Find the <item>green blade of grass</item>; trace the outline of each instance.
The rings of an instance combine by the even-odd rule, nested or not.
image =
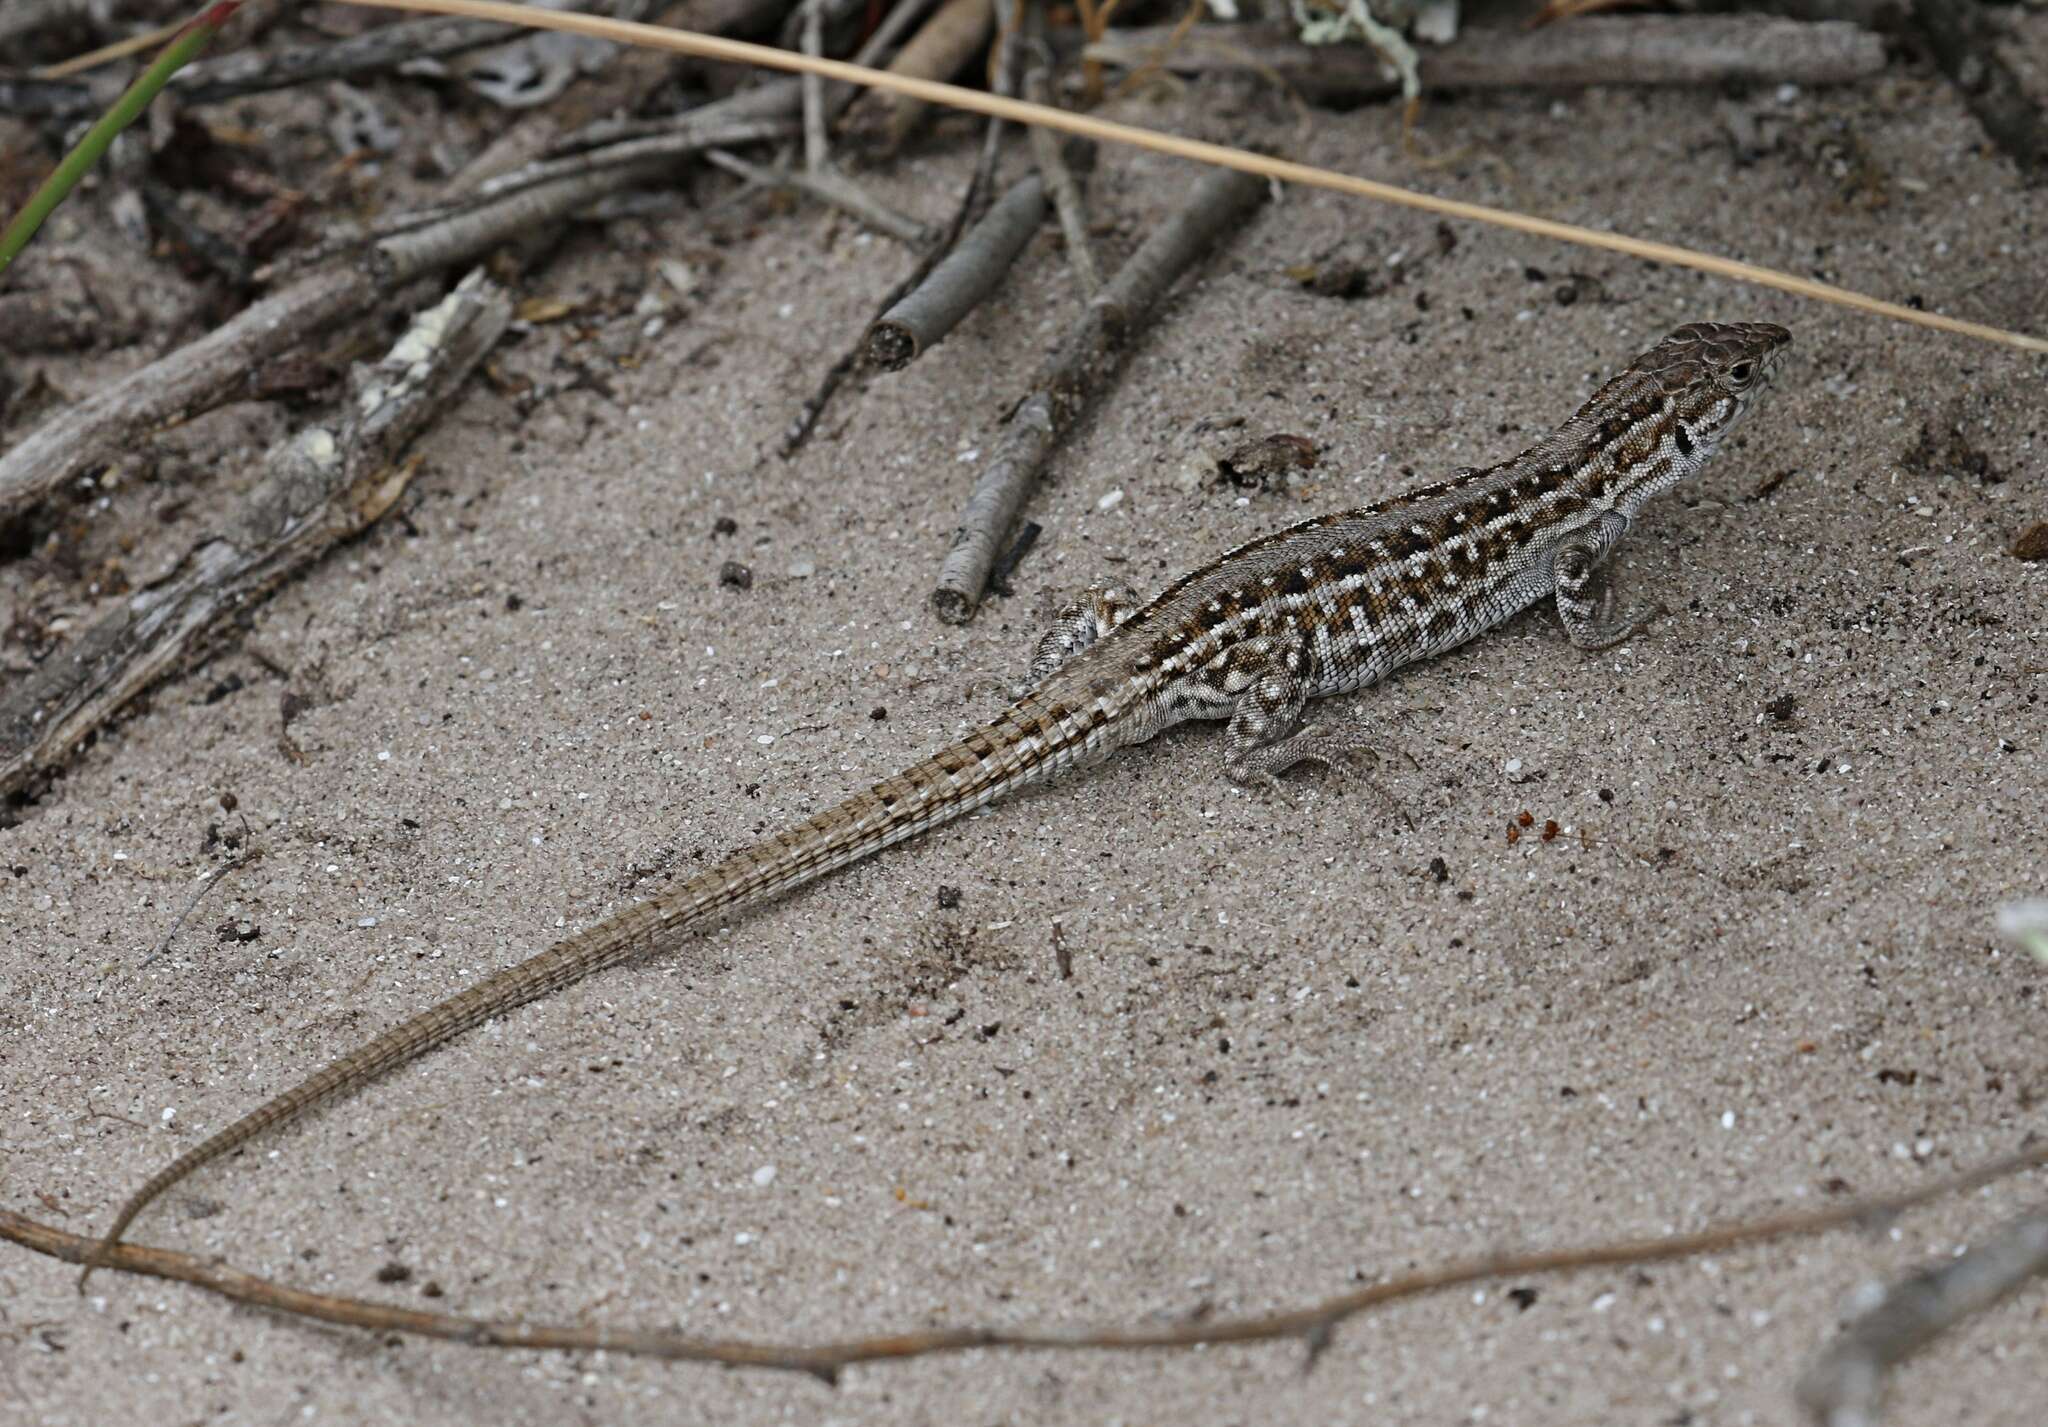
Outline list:
[[[4,271],[82,178],[100,160],[116,136],[142,113],[172,75],[202,52],[239,7],[242,0],[220,0],[187,25],[65,157],[0,235],[0,271]]]

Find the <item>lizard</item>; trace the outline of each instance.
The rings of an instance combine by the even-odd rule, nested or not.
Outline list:
[[[1663,612],[1653,605],[1617,610],[1602,564],[1648,501],[1697,473],[1768,385],[1791,334],[1780,325],[1689,323],[1643,352],[1550,435],[1514,457],[1352,509],[1314,517],[1240,545],[1139,606],[1117,589],[1092,588],[1061,614],[1036,648],[1026,692],[988,723],[893,776],[477,983],[348,1051],[175,1158],[127,1198],[81,1274],[80,1288],[150,1202],[201,1167],[493,1018],[674,939],[687,929],[791,890],[1066,770],[1097,762],[1187,719],[1226,719],[1225,775],[1250,789],[1278,789],[1279,775],[1301,762],[1329,764],[1369,744],[1359,731],[1301,722],[1308,699],[1353,692],[1482,634],[1547,596],[1574,646],[1599,651],[1629,639]]]

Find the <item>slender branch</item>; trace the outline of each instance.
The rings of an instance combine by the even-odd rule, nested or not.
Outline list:
[[[174,38],[183,26],[183,21],[175,21],[103,46],[55,64],[42,66],[32,72],[35,78],[59,80],[158,46]]]
[[[254,846],[248,846],[230,858],[218,864],[207,873],[155,946],[143,959],[140,964],[145,967],[157,960],[168,948],[182,926],[200,902],[227,873],[263,857],[263,850]]]
[[[1160,298],[1209,246],[1266,195],[1266,185],[1255,177],[1229,172],[1211,172],[1196,187],[1188,202],[1148,238],[1068,333],[1040,371],[977,480],[930,600],[936,614],[947,623],[961,623],[972,616],[1006,536],[1054,445],[1115,377],[1127,348]]]
[[[989,92],[996,97],[1012,100],[1019,91],[1023,53],[1021,26],[1016,13],[1025,0],[990,0],[997,23],[989,60]],[[981,152],[963,204],[960,231],[980,221],[993,198],[995,170],[1000,157],[1005,115],[991,114],[985,127]],[[1006,4],[1013,7],[1007,18],[1002,11]]]
[[[902,1332],[813,1344],[701,1338],[666,1329],[551,1325],[434,1313],[295,1289],[226,1266],[218,1260],[130,1242],[113,1246],[97,1264],[102,1268],[191,1284],[236,1302],[304,1318],[383,1333],[399,1332],[478,1347],[611,1352],[658,1359],[802,1372],[834,1385],[845,1368],[856,1364],[904,1360],[975,1349],[1021,1351],[1133,1351],[1299,1340],[1317,1352],[1347,1320],[1393,1303],[1498,1279],[1677,1260],[1880,1222],[1937,1199],[1957,1195],[2048,1162],[2046,1145],[1914,1190],[1821,1210],[1736,1221],[1684,1235],[1604,1242],[1581,1248],[1527,1250],[1443,1265],[1287,1310],[1234,1318],[1191,1317],[1169,1325],[1093,1330],[962,1328]],[[101,1253],[101,1242],[0,1209],[0,1238],[66,1263],[85,1264]]]
[[[803,127],[806,171],[814,177],[824,172],[829,161],[829,146],[826,124],[824,82],[815,71],[806,71],[801,77]],[[814,59],[822,56],[825,0],[802,0],[803,10],[802,40],[803,52]]]
[[[1860,310],[1869,314],[2033,352],[2048,352],[2048,339],[1928,312],[1780,271],[1668,244],[1418,192],[1338,172],[992,94],[723,38],[530,9],[496,0],[350,0],[368,7],[514,19],[539,27],[586,34],[718,60],[792,72],[813,68],[824,76],[1021,123],[1037,123],[1086,138],[1132,146],[1288,183],[1300,184],[1694,270]]]
[[[645,169],[651,164],[678,159],[716,147],[782,138],[794,131],[790,120],[773,112],[794,95],[787,86],[768,86],[686,113],[652,133],[558,158],[543,159],[477,184],[472,195],[454,203],[416,211],[384,224],[379,231],[390,236],[454,219],[465,213],[480,212],[522,193],[559,184],[599,178],[606,169],[627,168]],[[625,185],[611,182],[607,189]]]
[[[1799,1380],[1797,1400],[1816,1427],[1876,1427],[1886,1373],[1959,1324],[1995,1305],[2033,1278],[2048,1273],[2048,1205],[2043,1205],[2006,1223],[1959,1257],[1922,1269],[1890,1287],[1876,1287],[1877,1300],[1849,1322],[1840,1336],[1820,1354]]]
[[[417,319],[379,365],[357,370],[338,427],[313,426],[271,449],[256,491],[223,531],[190,549],[168,577],[131,596],[74,642],[63,658],[49,660],[0,695],[0,791],[21,787],[41,768],[54,764],[135,695],[179,664],[220,622],[244,610],[337,542],[372,524],[403,493],[412,469],[393,465],[401,449],[450,397],[511,321],[511,300],[478,270]]]
[[[921,283],[957,244],[964,230],[982,214],[999,150],[1001,119],[992,115],[986,129],[981,156],[959,203],[940,240],[929,248],[914,267],[878,304],[877,315],[885,313]],[[778,454],[786,460],[806,442],[836,391],[861,364],[867,349],[865,328],[828,369],[811,396],[802,405],[778,445]],[[1012,72],[1005,53],[1015,51],[999,33],[997,44],[997,88],[1003,90]]]
[[[206,60],[177,77],[172,86],[186,104],[207,105],[323,79],[342,78],[394,69],[410,59],[446,58],[496,44],[520,33],[519,27],[497,22],[444,17],[400,22],[350,38],[273,52],[247,50]]]
[[[873,67],[883,56],[893,54],[902,35],[921,20],[935,0],[896,0],[874,32],[855,55],[852,62],[856,66]],[[846,109],[863,91],[861,87],[841,82],[830,86],[827,107],[829,121],[837,124]]]
[[[801,173],[754,164],[722,149],[710,149],[704,155],[707,161],[752,183],[800,192],[846,211],[866,225],[913,248],[923,248],[934,237],[927,225],[880,202],[828,164],[815,172]]]
[[[1882,37],[1843,22],[1809,23],[1764,16],[1623,16],[1586,18],[1540,29],[1468,28],[1455,44],[1425,52],[1419,71],[1424,88],[1432,92],[1505,88],[1572,89],[1594,84],[1679,85],[1790,82],[1816,84],[1852,82],[1878,73],[1886,64]],[[1172,25],[1110,31],[1083,49],[1083,58],[1134,70],[1151,64],[1184,74],[1245,69],[1273,77],[1309,96],[1354,99],[1399,94],[1400,80],[1364,45],[1307,45],[1285,24],[1203,24],[1174,44]]]
[[[920,283],[872,324],[866,335],[867,360],[886,371],[898,371],[941,340],[996,288],[1043,220],[1046,208],[1043,182],[1035,173],[1015,184]]]
[[[484,184],[545,158],[610,143],[603,132],[633,127],[615,116],[638,114],[657,90],[669,82],[682,62],[674,55],[650,47],[629,46],[607,63],[603,84],[570,84],[543,106],[524,108],[515,122],[501,130],[441,188],[444,202],[472,198]],[[716,34],[756,33],[779,17],[788,0],[670,0],[654,13],[653,23]],[[536,244],[551,243],[558,233],[537,235]]]
[[[994,27],[995,0],[946,0],[891,61],[886,72],[901,78],[935,81],[950,78],[985,44]],[[911,132],[927,108],[929,102],[902,93],[871,93],[846,120],[851,129],[872,133],[884,153],[895,150]]]
[[[1058,214],[1068,262],[1084,302],[1094,299],[1102,283],[1088,234],[1086,212],[1080,188],[1062,152],[1060,141],[1053,131],[1036,124],[1026,127],[1035,165]],[[1051,52],[1045,40],[1045,0],[1030,0],[1026,18],[1023,91],[1031,103],[1052,107]],[[1092,164],[1092,146],[1082,150]]]
[[[1044,529],[1038,523],[1026,520],[1022,523],[1017,537],[999,559],[991,571],[988,584],[991,592],[1006,597],[1014,593],[1008,581],[1035,545]]]

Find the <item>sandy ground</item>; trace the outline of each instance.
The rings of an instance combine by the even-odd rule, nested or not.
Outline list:
[[[1784,322],[1798,343],[1776,394],[1697,486],[1653,509],[1618,556],[1625,587],[1674,611],[1624,651],[1581,656],[1541,611],[1339,709],[1374,725],[1412,834],[1360,787],[1305,773],[1292,810],[1225,784],[1215,728],[1193,727],[515,1014],[192,1182],[135,1232],[307,1288],[446,1310],[806,1339],[934,1325],[1143,1323],[1288,1305],[1475,1251],[1663,1232],[1923,1183],[2038,1134],[2043,970],[1995,939],[1992,908],[2043,888],[2048,570],[2006,552],[2048,509],[2042,362],[1704,279],[1464,226],[1291,192],[1185,287],[1029,508],[1047,537],[970,628],[938,626],[924,602],[959,503],[1024,371],[1073,310],[1051,227],[1006,295],[923,364],[845,395],[799,460],[760,460],[822,364],[905,262],[899,251],[814,208],[765,217],[740,242],[686,219],[586,235],[541,288],[666,310],[531,332],[502,365],[570,387],[528,414],[483,382],[432,432],[407,506],[254,613],[247,638],[157,692],[0,836],[0,1203],[86,1231],[175,1151],[385,1025],[916,757],[996,709],[1054,603],[1100,577],[1149,588],[1255,532],[1513,453],[1672,324],[1702,318]],[[798,1377],[384,1340],[262,1316],[181,1287],[102,1276],[82,1300],[63,1266],[0,1250],[0,1418],[10,1422],[1011,1422],[1790,1423],[1789,1386],[1857,1284],[1945,1255],[2042,1193],[2038,1175],[1854,1234],[1648,1269],[1507,1282],[1404,1306],[1346,1327],[1311,1376],[1293,1345],[1133,1357],[971,1355],[851,1371],[837,1394]],[[1991,322],[2048,331],[2043,210],[1933,74],[1899,70],[1854,91],[1466,99],[1431,112],[1431,140],[1467,157],[1428,173],[1403,158],[1387,111],[1317,115],[1301,156],[1350,171],[1704,247]],[[2036,1287],[1943,1344],[1898,1379],[1891,1423],[2036,1424],[2048,1408],[2048,1298]],[[1200,464],[1201,421],[1314,439],[1322,464],[1293,490],[1241,493]],[[1228,85],[1114,112],[1208,135],[1293,142],[1287,111]],[[1095,189],[1119,257],[1186,188],[1180,164],[1114,152]],[[154,965],[139,966],[242,817],[266,855],[224,881]],[[936,142],[877,187],[934,217],[961,173],[962,144]],[[1350,303],[1304,291],[1286,269],[1337,257],[1399,279]],[[1729,107],[1765,120],[1773,151],[1739,164],[1723,129]],[[147,490],[115,495],[103,519],[150,532]],[[651,277],[671,257],[701,274],[686,300]],[[226,470],[199,498],[226,502],[248,473]],[[1563,833],[1505,838],[1521,810]]]

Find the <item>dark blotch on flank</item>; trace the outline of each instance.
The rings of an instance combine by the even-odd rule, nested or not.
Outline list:
[[[1429,549],[1432,543],[1426,534],[1419,533],[1411,527],[1404,526],[1385,533],[1382,537],[1389,560],[1396,561],[1404,560]]]

